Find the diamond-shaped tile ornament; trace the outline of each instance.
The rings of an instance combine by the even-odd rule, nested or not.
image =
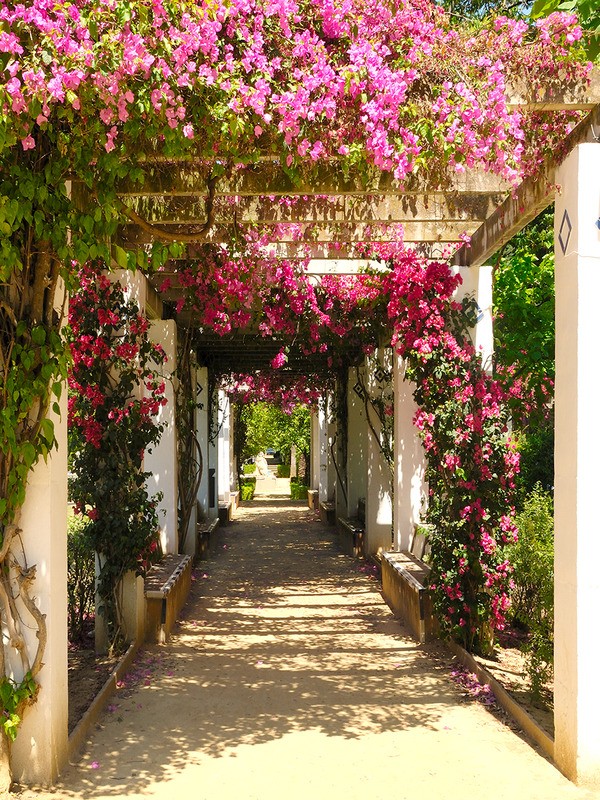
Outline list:
[[[476,323],[478,323],[482,320],[484,316],[484,312],[481,308],[477,302],[475,305],[476,319]]]
[[[567,209],[565,209],[561,222],[558,238],[558,240],[564,257],[568,247],[572,230],[572,224],[569,217]]]
[[[357,382],[353,387],[354,392],[356,393],[361,400],[364,400],[365,394],[364,395],[364,390],[361,384]]]
[[[382,383],[389,378],[389,373],[380,366],[374,371],[374,375],[378,383]]]

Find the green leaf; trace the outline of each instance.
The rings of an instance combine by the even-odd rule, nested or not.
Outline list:
[[[44,344],[46,340],[46,332],[44,328],[39,326],[33,328],[31,332],[31,336],[33,341],[36,345],[40,346]]]
[[[123,269],[127,269],[129,262],[127,251],[126,251],[121,247],[115,244],[113,251],[113,256],[118,266]]]
[[[40,435],[47,443],[50,447],[54,442],[54,424],[52,420],[46,418],[41,421],[40,426]]]

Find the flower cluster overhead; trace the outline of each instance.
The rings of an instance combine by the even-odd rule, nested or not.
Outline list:
[[[455,30],[443,10],[426,0],[408,0],[400,4],[370,0],[347,0],[337,5],[328,0],[238,0],[185,3],[162,0],[59,1],[37,0],[29,4],[4,2],[0,8],[0,55],[4,80],[0,90],[0,147],[19,142],[26,151],[43,145],[45,133],[66,149],[83,148],[76,161],[91,163],[93,150],[117,151],[131,163],[160,146],[163,155],[195,154],[219,166],[256,161],[261,154],[275,154],[289,167],[335,159],[392,173],[401,182],[417,168],[441,182],[447,168],[459,171],[476,163],[512,181],[534,166],[541,149],[553,146],[569,119],[559,115],[533,131],[527,114],[509,105],[511,86],[526,85],[533,94],[540,86],[584,77],[586,70],[569,55],[582,33],[574,17],[558,12],[532,26],[502,17],[483,29]]]

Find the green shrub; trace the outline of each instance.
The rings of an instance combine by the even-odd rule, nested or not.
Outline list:
[[[69,641],[78,642],[84,639],[89,621],[94,616],[95,606],[95,565],[94,546],[90,534],[91,520],[84,516],[69,516],[67,530],[67,545],[68,567],[67,581],[68,601],[68,623]]]
[[[290,478],[290,465],[280,464],[277,468],[277,477],[282,478]]]
[[[290,478],[290,496],[292,500],[300,500],[307,499],[308,495],[308,486],[303,483],[297,478]]]
[[[537,698],[541,695],[544,685],[551,677],[553,672],[554,622],[554,529],[552,496],[538,484],[526,498],[523,511],[515,518],[519,533],[519,542],[510,548],[509,558],[514,567],[514,588],[512,594],[514,620],[528,629],[530,637],[527,647],[527,668],[531,683],[532,694]]]
[[[549,419],[537,426],[519,435],[517,446],[520,453],[520,471],[517,477],[520,503],[524,503],[539,483],[545,492],[552,492],[554,481],[554,420],[552,414]]]
[[[255,465],[256,464],[253,463],[249,464],[244,464],[243,467],[243,473],[246,475],[250,475],[254,474],[255,470]]]
[[[241,501],[249,501],[254,498],[256,483],[256,478],[252,477],[241,477],[240,480],[240,497]]]

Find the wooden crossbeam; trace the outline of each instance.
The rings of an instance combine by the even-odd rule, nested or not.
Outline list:
[[[579,144],[589,142],[598,142],[597,134],[600,130],[600,105],[597,105],[575,129],[565,139],[560,149],[547,159],[542,169],[534,176],[525,180],[471,236],[471,244],[461,246],[457,251],[453,260],[457,266],[476,266],[485,264],[504,245],[540,213],[554,201],[556,189],[556,169],[568,154]]]
[[[221,197],[216,200],[213,211],[213,221],[217,224],[233,223],[250,224],[290,222],[295,223],[326,222],[398,222],[439,220],[456,221],[467,220],[484,221],[504,199],[504,193],[435,193],[422,195],[303,197],[285,198],[285,202],[274,202],[272,197]],[[152,197],[129,197],[127,204],[134,212],[151,224],[166,225],[181,224],[203,226],[206,222],[206,200],[188,196]]]
[[[553,112],[569,110],[592,110],[594,106],[600,103],[600,72],[599,68],[593,68],[590,74],[589,84],[580,82],[568,84],[558,78],[555,82],[549,81],[542,87],[532,88],[531,83],[524,79],[518,82],[513,81],[508,89],[509,101],[509,107],[538,112]]]
[[[364,253],[354,244],[310,243],[297,243],[280,243],[274,244],[269,248],[269,252],[278,257],[291,260],[311,260],[334,261],[345,260],[360,261],[364,260]],[[448,243],[415,242],[405,239],[404,246],[414,251],[427,260],[448,259],[457,248],[456,242]],[[204,256],[201,248],[189,244],[184,250],[179,258],[172,258],[168,260],[163,271],[158,275],[171,278],[187,262],[193,263]]]
[[[404,223],[296,223],[271,225],[263,224],[260,230],[265,232],[270,243],[291,243],[302,241],[325,243],[359,243],[401,241],[405,239],[416,242],[457,242],[463,233],[470,233],[477,228],[477,222],[467,221],[408,221]],[[160,226],[161,232],[168,235],[167,241],[177,241],[180,236],[187,242],[226,243],[234,241],[237,234],[242,233],[243,229],[228,225],[214,225],[205,233],[200,225],[196,227],[185,225],[174,224]],[[162,235],[153,235],[148,231],[133,225],[122,227],[117,242],[124,247],[138,247],[156,241],[166,241]]]
[[[410,175],[402,185],[389,173],[364,169],[351,175],[344,175],[340,163],[315,164],[304,177],[295,176],[281,167],[277,160],[270,160],[251,165],[229,177],[224,175],[216,181],[214,196],[282,196],[395,195],[434,194],[436,189],[430,176],[421,173]],[[144,179],[140,182],[134,182],[129,179],[117,182],[116,190],[123,199],[139,196],[185,196],[199,198],[206,196],[208,182],[214,166],[195,161],[181,162],[143,163]],[[462,173],[450,173],[444,180],[444,195],[455,193],[485,194],[509,191],[511,187],[505,180],[484,171],[472,169]]]

